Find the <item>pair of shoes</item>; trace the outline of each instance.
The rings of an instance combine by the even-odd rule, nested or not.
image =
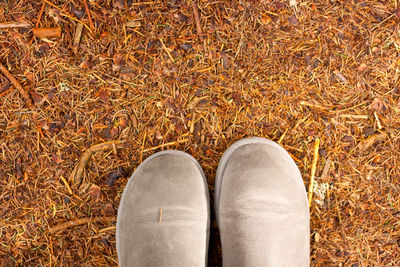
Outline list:
[[[309,266],[309,213],[306,192],[300,172],[288,153],[279,145],[263,138],[254,137],[241,140],[233,144],[224,154],[219,163],[215,183],[215,211],[221,235],[223,266]],[[116,235],[117,252],[120,266],[207,266],[208,245],[210,222],[209,196],[207,183],[201,167],[193,157],[183,152],[175,151],[163,151],[150,156],[140,165],[129,180],[123,193],[118,211]]]

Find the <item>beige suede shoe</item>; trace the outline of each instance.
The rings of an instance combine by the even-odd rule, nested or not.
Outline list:
[[[116,243],[119,262],[119,266],[185,266],[206,266],[209,234],[209,198],[207,184],[201,167],[193,157],[186,153],[178,151],[164,151],[155,154],[148,158],[138,167],[128,182],[123,193],[118,211],[116,234]]]
[[[273,266],[309,266],[309,238],[310,234],[308,205],[305,188],[300,172],[288,153],[278,144],[263,138],[247,138],[234,143],[224,154],[219,164],[216,177],[215,198],[216,215],[220,230],[223,255],[223,266],[229,267],[242,266],[260,267]]]

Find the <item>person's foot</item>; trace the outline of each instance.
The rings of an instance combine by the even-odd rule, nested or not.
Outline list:
[[[215,198],[215,208],[221,236],[223,260],[223,266],[309,266],[309,213],[306,192],[300,172],[288,153],[278,144],[263,138],[247,138],[239,141],[232,145],[224,154],[219,164],[216,177]]]
[[[193,157],[183,152],[175,151],[163,151],[155,154],[144,161],[137,169],[128,182],[123,193],[118,211],[116,234],[116,243],[119,262],[119,266],[206,266],[209,232],[209,198],[207,184],[201,167]]]

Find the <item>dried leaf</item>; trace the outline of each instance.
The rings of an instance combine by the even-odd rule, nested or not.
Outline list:
[[[125,177],[127,174],[124,169],[120,166],[112,170],[106,177],[106,182],[107,186],[112,187],[117,180],[122,177]]]
[[[29,92],[31,93],[31,96],[35,105],[41,105],[43,102],[43,97],[38,94],[34,91]]]
[[[101,194],[101,190],[100,187],[94,184],[92,184],[89,189],[89,193],[92,200],[96,201],[99,200]]]
[[[363,72],[367,69],[367,65],[365,63],[361,63],[357,69],[359,72]]]
[[[338,71],[334,71],[334,73],[338,79],[342,82],[347,82],[347,80],[342,73]]]
[[[90,61],[88,60],[84,60],[84,62],[83,60],[79,66],[79,68],[84,69],[89,69],[92,65]]]
[[[384,111],[386,108],[385,102],[380,98],[377,97],[375,98],[374,99],[370,105],[370,109],[371,108],[377,112],[377,113],[381,113],[383,109]]]
[[[72,10],[71,10],[74,15],[79,19],[82,19],[85,13],[84,11],[79,9],[76,7],[74,6],[76,5],[72,5]]]
[[[110,132],[111,139],[115,139],[115,136],[116,138],[119,132],[118,129],[119,128],[114,125],[111,129]]]
[[[355,141],[353,137],[349,135],[345,135],[342,139],[343,142],[353,144],[355,143]]]
[[[124,7],[124,0],[114,0],[114,8],[123,9]]]
[[[122,128],[126,128],[128,125],[128,121],[126,117],[120,117],[118,121],[118,123]]]
[[[61,163],[62,163],[62,161],[61,156],[56,154],[57,153],[51,153],[52,158],[54,162],[58,164]]]
[[[50,8],[48,12],[49,16],[53,18],[56,24],[58,24],[61,18],[60,15],[60,10],[54,8]]]
[[[400,8],[398,8],[395,10],[395,14],[396,18],[400,20]]]
[[[365,150],[367,149],[378,141],[382,141],[386,139],[387,135],[384,133],[379,133],[381,134],[377,134],[373,135],[367,139],[367,140],[360,144],[360,148],[361,150]]]
[[[376,46],[375,45],[372,49],[373,54],[374,53],[376,53],[380,52],[380,48]]]
[[[116,215],[114,214],[116,213],[114,208],[112,204],[110,203],[106,203],[108,204],[105,204],[101,212],[102,215],[108,217]]]
[[[158,140],[162,140],[163,138],[163,137],[159,130],[157,130],[155,134],[156,139]]]
[[[76,30],[75,31],[73,45],[76,53],[76,50],[79,44],[81,37],[83,29],[83,25],[82,23],[78,23],[76,27]]]
[[[31,83],[35,83],[35,75],[31,72],[27,72],[26,74],[25,72],[25,76]]]
[[[57,123],[53,123],[55,122],[51,123],[48,126],[48,132],[54,134],[55,132],[55,134],[59,133],[61,129],[61,125]]]
[[[22,162],[21,158],[17,158],[17,160],[15,162],[15,166],[16,170],[17,178],[22,178]]]
[[[195,97],[190,101],[190,103],[188,105],[188,109],[192,109],[196,107],[201,100],[203,98]]]
[[[270,16],[266,15],[263,15],[261,18],[261,22],[265,25],[269,24],[269,22],[270,24],[272,20]]]
[[[295,15],[293,15],[289,17],[288,20],[291,25],[296,26],[299,24],[299,21]]]
[[[312,2],[311,9],[314,11],[318,10],[317,9],[316,5],[313,3]]]
[[[122,66],[123,58],[121,54],[116,53],[115,55],[114,53],[113,59],[113,63],[112,68],[114,72],[118,72],[120,71]]]
[[[373,5],[371,8],[372,12],[376,14],[378,17],[382,18],[386,18],[390,13],[387,6],[383,4],[378,3],[378,4]]]
[[[206,152],[207,157],[211,157],[210,158],[214,157],[214,153],[215,154],[213,150],[209,149],[207,149]]]
[[[174,14],[174,18],[182,22],[184,22],[188,20],[188,17],[182,13],[180,12]]]
[[[96,96],[105,101],[107,101],[108,100],[110,96],[108,90],[106,89],[102,89],[98,91],[96,95]]]
[[[46,120],[42,120],[39,122],[42,129],[46,131],[50,129],[49,128],[48,124]]]

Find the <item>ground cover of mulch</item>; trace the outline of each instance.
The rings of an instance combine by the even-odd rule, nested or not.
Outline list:
[[[399,201],[400,125],[400,70],[400,8],[397,1],[329,0],[199,1],[181,0],[140,2],[129,0],[0,0],[0,266],[116,266],[115,231],[116,212],[126,181],[143,159],[160,150],[176,149],[188,152],[199,160],[206,173],[212,199],[216,167],[224,150],[235,141],[248,136],[262,136],[280,143],[291,155],[300,168],[311,202],[311,261],[313,266],[400,266],[400,205]],[[222,266],[216,221],[212,215],[209,266]]]

